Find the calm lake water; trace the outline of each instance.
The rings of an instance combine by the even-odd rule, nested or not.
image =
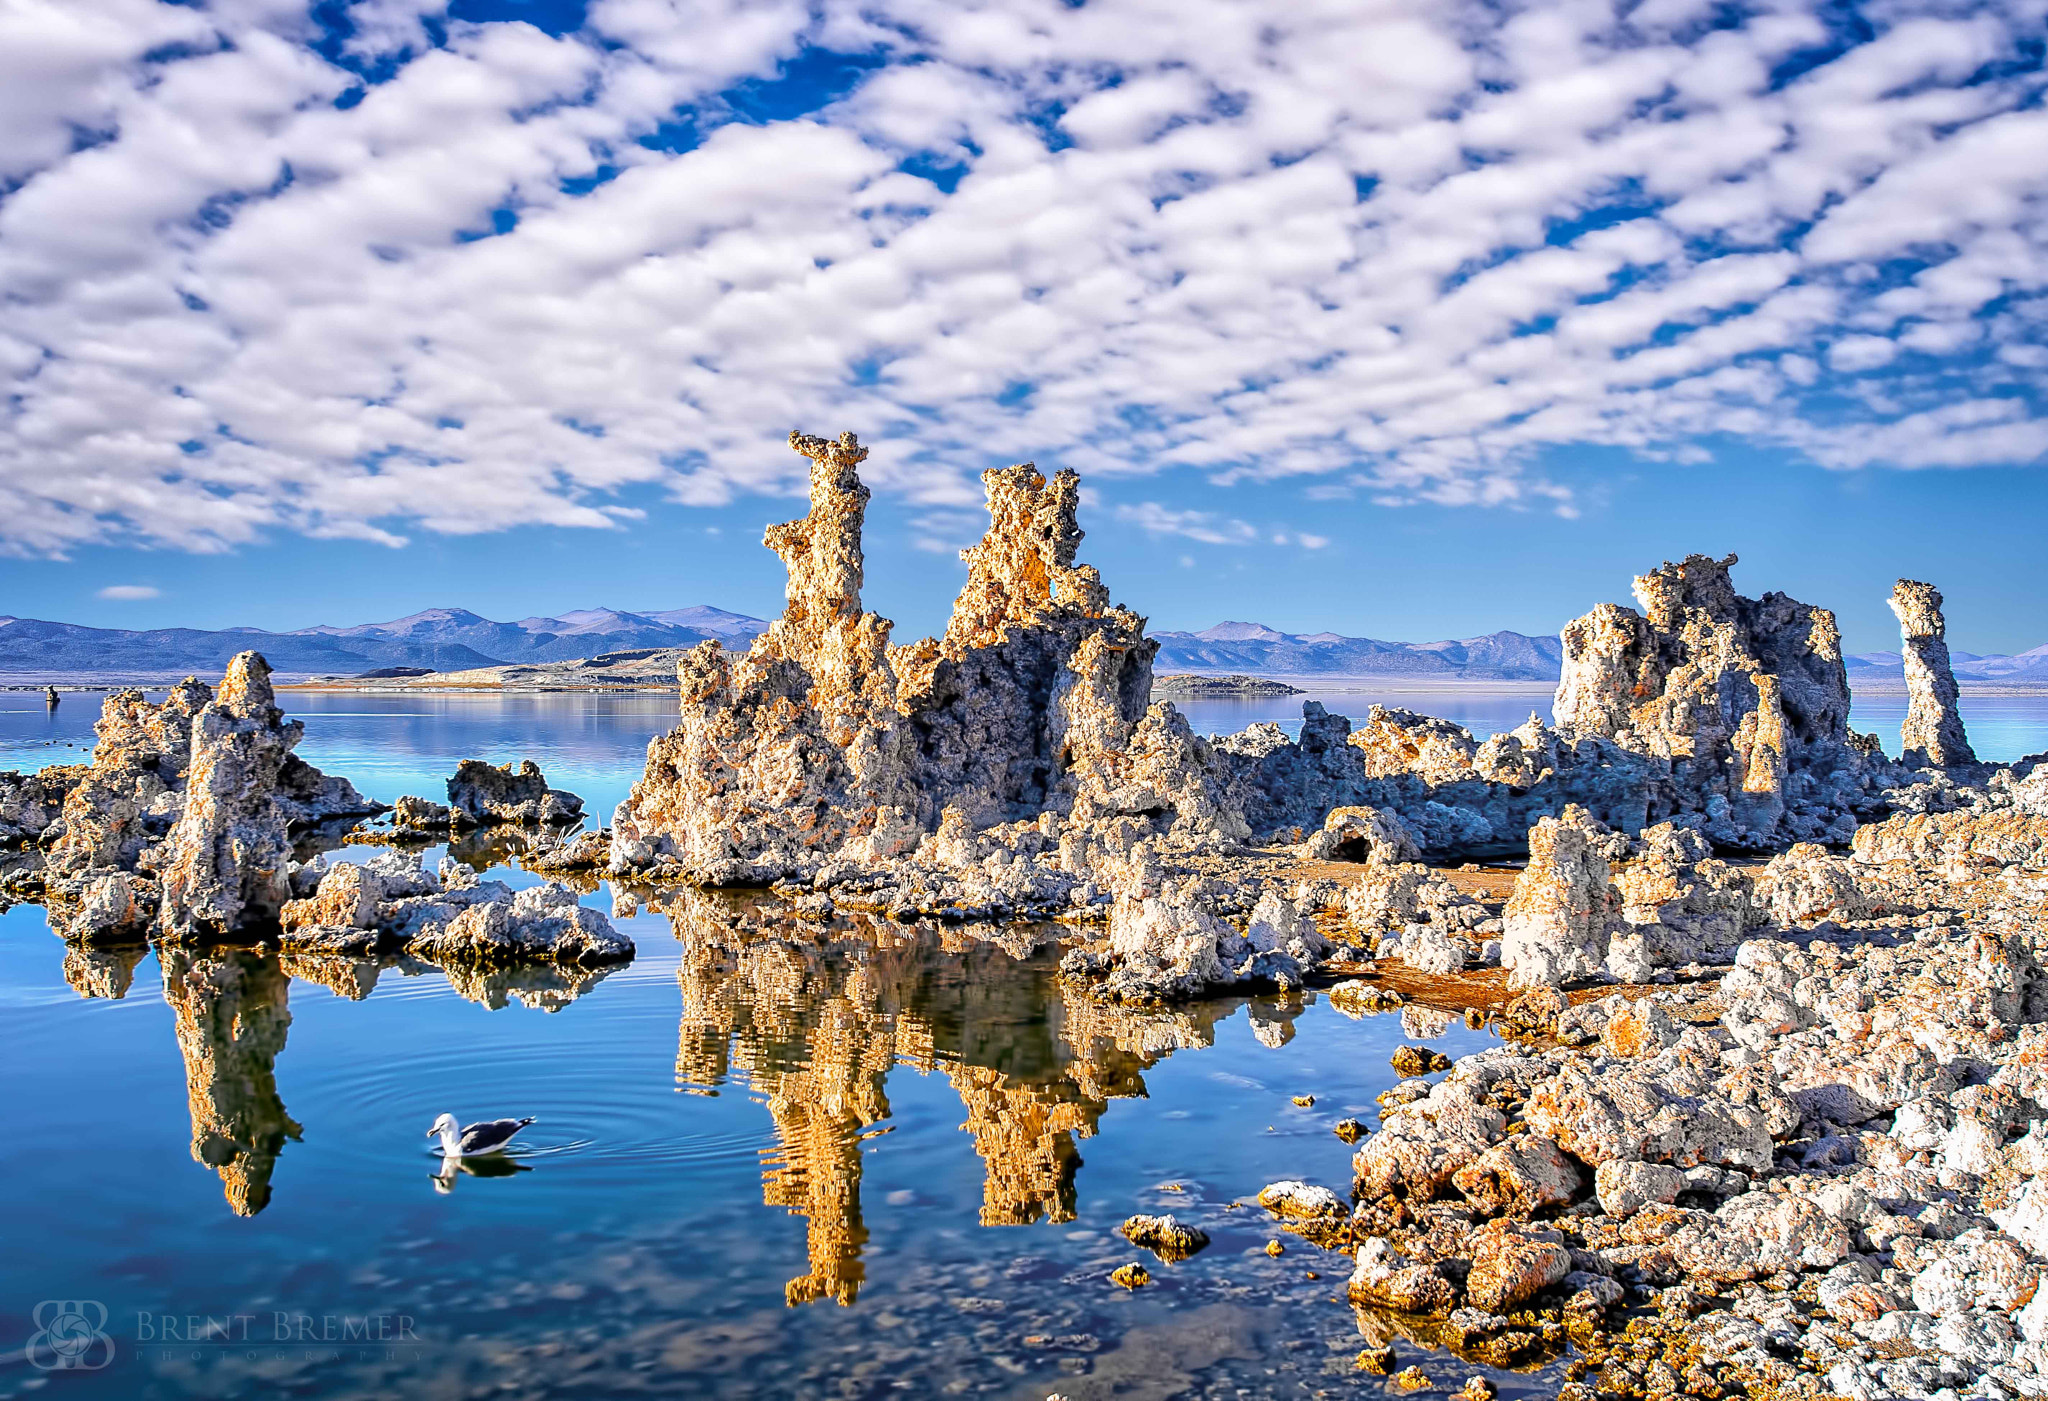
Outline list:
[[[1381,1328],[1341,1302],[1348,1261],[1292,1238],[1278,1259],[1262,1249],[1279,1232],[1247,1198],[1268,1181],[1295,1175],[1346,1190],[1350,1150],[1330,1131],[1346,1115],[1373,1122],[1396,1045],[1422,1038],[1456,1057],[1489,1043],[1461,1025],[1341,1016],[1323,1002],[1217,1000],[1174,1016],[1113,1015],[1060,990],[1051,946],[1024,957],[950,933],[816,928],[678,894],[617,923],[640,947],[635,963],[579,988],[473,986],[428,968],[278,958],[253,951],[69,954],[34,906],[0,913],[0,1063],[11,1071],[0,1170],[12,1209],[0,1258],[0,1397],[58,1384],[67,1397],[894,1396],[1094,1397],[1380,1395],[1385,1382],[1351,1369],[1362,1331]],[[645,741],[671,724],[670,696],[374,697],[288,693],[283,703],[308,723],[303,755],[381,799],[439,790],[460,757],[531,758],[603,816],[640,772]],[[0,767],[80,761],[98,698],[74,694],[51,716],[36,696],[0,695]],[[424,1130],[443,1109],[463,1119],[535,1115],[508,1173],[440,1179]],[[1163,1266],[1111,1234],[1127,1214],[1164,1209],[1205,1227],[1215,1242],[1191,1261]],[[1387,696],[1489,730],[1524,719],[1530,697]],[[2048,708],[2017,717],[1987,754],[2048,748]],[[1400,1340],[1396,1350],[1450,1388],[1482,1369]],[[1491,1373],[1507,1396],[1554,1394],[1557,1377]],[[1143,1258],[1157,1283],[1128,1295],[1105,1276]],[[39,1369],[58,1339],[82,1344],[64,1375]],[[1203,729],[1300,714],[1290,703]],[[1360,715],[1373,697],[1348,693],[1325,701]]]

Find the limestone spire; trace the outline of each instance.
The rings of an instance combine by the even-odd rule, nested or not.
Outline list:
[[[1958,708],[1958,691],[1945,638],[1942,594],[1932,584],[1900,578],[1887,602],[1900,621],[1904,670],[1909,699],[1908,713],[1900,729],[1904,761],[1943,768],[1976,762]]]

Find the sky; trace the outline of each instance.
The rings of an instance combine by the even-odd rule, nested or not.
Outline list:
[[[1835,607],[1853,651],[1896,644],[1884,597],[1899,574],[1939,583],[1959,650],[2012,652],[2048,642],[2048,298],[2046,0],[1467,4],[1465,0],[588,0],[11,0],[0,29],[0,610],[106,626],[295,626],[372,621],[445,604],[505,619],[585,607],[778,609],[782,575],[759,530],[801,512],[805,467],[786,434],[854,429],[870,447],[869,603],[911,633],[938,629],[984,518],[978,472],[1017,460],[1083,474],[1085,557],[1157,628],[1198,628],[1223,618],[1409,640],[1555,628],[1666,558],[1738,552],[1737,585]]]

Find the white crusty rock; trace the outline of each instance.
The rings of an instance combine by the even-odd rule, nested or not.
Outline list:
[[[160,930],[170,938],[227,934],[251,920],[273,920],[290,894],[288,825],[277,802],[278,779],[285,757],[304,732],[300,721],[285,722],[274,700],[267,664],[254,652],[244,652],[231,660],[217,696],[194,713],[182,811],[167,840],[161,870]]]
[[[1603,972],[1610,941],[1621,921],[1620,901],[1610,881],[1610,868],[1602,849],[1603,832],[1581,811],[1569,810],[1564,818],[1541,818],[1529,834],[1530,862],[1520,874],[1503,915],[1502,959],[1511,987],[1553,986]]]
[[[499,881],[480,881],[471,869],[444,857],[439,873],[425,872],[416,853],[391,853],[366,862],[325,863],[296,873],[301,890],[308,875],[318,879],[311,892],[284,905],[282,944],[288,953],[363,957],[400,952],[439,963],[497,967],[537,962],[595,966],[630,960],[635,947],[598,912],[581,906],[572,890],[553,882],[515,892]]]
[[[1755,893],[1775,924],[1782,926],[1807,925],[1826,918],[1846,920],[1867,914],[1873,902],[1859,884],[1856,864],[1813,843],[1799,843],[1773,858],[1758,881]]]
[[[1407,824],[1396,815],[1368,806],[1334,807],[1325,818],[1322,830],[1311,837],[1304,850],[1313,859],[1365,862],[1382,865],[1420,860],[1422,852]]]
[[[862,524],[869,495],[856,470],[868,453],[850,433],[835,441],[792,434],[791,446],[812,460],[810,513],[769,530],[766,540],[789,569],[785,613],[741,655],[706,643],[679,664],[681,725],[650,744],[647,771],[613,821],[612,867],[717,884],[814,878],[837,863],[886,864],[977,844],[986,830],[1055,813],[1082,830],[1125,819],[1147,832],[1243,837],[1242,821],[1219,806],[1203,743],[1167,704],[1147,707],[1155,644],[1144,637],[1144,619],[1111,602],[1094,567],[1077,564],[1079,479],[1069,470],[1047,480],[1028,464],[984,473],[992,528],[964,557],[969,574],[942,638],[892,647],[890,622],[862,609]],[[1061,895],[1076,882],[1061,861],[1034,858]]]
[[[580,904],[574,891],[557,883],[548,882],[519,891],[508,901],[494,899],[470,904],[451,920],[415,935],[406,944],[407,953],[440,962],[468,965],[499,966],[539,961],[579,965],[599,965],[626,961],[635,951],[631,941],[616,932],[602,913]]]
[[[0,772],[0,847],[13,847],[40,839],[61,816],[66,796],[85,771],[83,766],[56,766],[32,773]]]
[[[1853,826],[1852,801],[1863,793],[1857,772],[1863,751],[1851,743],[1847,676],[1834,614],[1774,592],[1756,601],[1736,594],[1728,574],[1737,557],[1691,556],[1635,579],[1635,594],[1644,612],[1606,603],[1565,627],[1563,672],[1554,706],[1557,728],[1571,738],[1598,737],[1656,761],[1668,783],[1648,817],[1703,814],[1707,833],[1718,845],[1768,849],[1782,837],[1844,839]]]
[[[1328,943],[1292,899],[1272,889],[1259,897],[1242,932],[1212,911],[1201,881],[1165,879],[1151,884],[1140,879],[1120,890],[1109,914],[1109,939],[1102,949],[1074,949],[1062,962],[1063,974],[1098,983],[1098,994],[1112,1001],[1145,1004],[1184,1000],[1238,985],[1299,987],[1306,971],[1328,951]]]
[[[1601,1162],[1595,1171],[1594,1186],[1601,1209],[1613,1217],[1626,1217],[1648,1205],[1674,1203],[1687,1186],[1686,1172],[1668,1164],[1615,1159]]]
[[[1976,763],[1958,708],[1958,691],[1946,642],[1941,593],[1931,584],[1900,578],[1887,601],[1900,623],[1904,672],[1909,699],[1908,712],[1901,729],[1902,757],[1907,764],[1945,768]]]
[[[274,702],[267,663],[255,651],[232,658],[218,693],[189,677],[158,704],[134,690],[113,694],[104,702],[93,760],[70,781],[60,817],[45,830],[41,878],[56,928],[73,938],[105,940],[140,937],[147,925],[167,938],[182,940],[229,935],[247,925],[268,926],[288,892],[284,884],[291,834],[338,819],[381,810],[340,777],[325,775],[289,752],[303,734],[299,721],[286,722]]]

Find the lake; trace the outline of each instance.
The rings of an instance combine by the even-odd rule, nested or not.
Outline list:
[[[35,906],[0,913],[0,1063],[12,1068],[0,1165],[12,1206],[0,1282],[0,1397],[33,1393],[51,1380],[24,1348],[33,1336],[77,1342],[62,1394],[97,1398],[442,1396],[1219,1397],[1382,1394],[1386,1384],[1351,1363],[1388,1325],[1342,1302],[1349,1261],[1277,1231],[1249,1196],[1283,1176],[1348,1188],[1350,1150],[1330,1129],[1348,1115],[1373,1123],[1394,1047],[1420,1038],[1456,1057],[1490,1038],[1430,1014],[1349,1018],[1320,1000],[1219,999],[1167,1016],[1109,1012],[1062,990],[1050,945],[1024,956],[950,932],[798,925],[699,894],[669,893],[616,922],[640,948],[632,965],[574,986],[456,981],[437,970],[231,951],[67,952]],[[640,772],[645,741],[671,724],[672,695],[380,696],[286,693],[282,703],[308,724],[302,755],[376,796],[435,795],[459,758],[533,758],[602,818]],[[36,695],[0,695],[0,765],[21,768],[84,758],[98,698],[73,694],[51,715]],[[537,1118],[501,1174],[440,1176],[425,1128],[444,1109],[464,1121],[515,1114]],[[1112,1234],[1127,1214],[1166,1210],[1206,1228],[1214,1243],[1189,1261],[1163,1265]],[[1557,1373],[1497,1374],[1397,1338],[1395,1350],[1449,1388],[1485,1372],[1511,1397],[1555,1394]],[[1530,697],[1386,696],[1491,731],[1526,717]],[[2048,712],[1969,712],[2004,752],[2048,747]],[[1233,712],[1230,725],[1300,713],[1290,698]],[[1143,1259],[1156,1283],[1130,1294],[1105,1277]],[[1372,697],[1344,692],[1325,702],[1360,715]]]

